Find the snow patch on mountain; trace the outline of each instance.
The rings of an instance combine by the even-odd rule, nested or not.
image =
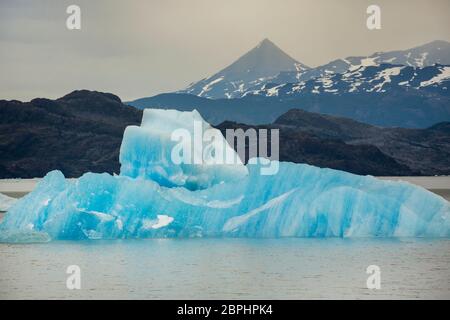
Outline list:
[[[383,92],[386,90],[382,90],[383,86],[388,83],[391,83],[391,76],[398,76],[403,68],[404,67],[391,67],[393,68],[388,68],[381,71],[377,73],[377,75],[373,80],[369,80],[369,82],[373,82],[374,80],[378,80],[382,79],[382,82],[379,83],[374,86],[373,89],[369,89],[368,92],[374,91],[379,92]]]
[[[224,79],[224,77],[222,76],[218,78],[213,80],[207,84],[203,87],[201,92],[200,92],[199,96],[203,96],[206,92],[210,91],[213,85],[218,83]]]
[[[420,87],[424,87],[440,83],[441,82],[450,78],[450,66],[444,66],[438,69],[441,71],[441,72],[432,78],[426,81],[422,81],[420,84]]]

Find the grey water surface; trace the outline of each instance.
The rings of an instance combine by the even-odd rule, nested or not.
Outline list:
[[[288,238],[284,239],[163,239],[68,242],[64,241],[36,244],[0,244],[0,299],[325,299],[329,298],[346,299],[450,299],[450,239],[319,239]],[[66,286],[68,265],[78,265],[81,270],[81,290],[69,290]],[[378,265],[381,271],[381,289],[367,289],[366,282],[368,276],[365,269],[370,265]]]

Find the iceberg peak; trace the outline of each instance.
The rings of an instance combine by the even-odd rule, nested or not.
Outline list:
[[[215,184],[236,181],[245,177],[249,172],[233,149],[229,146],[220,131],[210,126],[197,111],[187,112],[172,110],[145,109],[141,126],[130,126],[126,128],[120,151],[121,175],[136,178],[150,179],[165,187],[185,187],[192,190],[207,188]],[[227,163],[225,159],[233,159]]]

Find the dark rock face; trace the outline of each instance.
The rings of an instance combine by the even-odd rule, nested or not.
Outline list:
[[[264,128],[278,128],[280,132],[280,160],[314,165],[342,170],[358,174],[384,175],[450,175],[450,123],[443,123],[437,124],[428,129],[383,128],[369,125],[348,119],[313,113],[295,109],[284,114],[270,125],[251,126],[255,129]],[[217,126],[224,133],[226,128],[241,128],[245,130],[250,126],[231,122],[224,122]]]
[[[118,173],[120,168],[118,156],[125,126],[139,124],[142,117],[142,111],[122,104],[119,98],[111,94],[83,90],[73,92],[57,100],[35,99],[30,102],[10,101],[0,100],[0,178],[24,178],[41,177],[51,170],[59,169],[68,177],[77,177],[88,171]],[[383,128],[366,124],[347,118],[342,118],[294,109],[280,116],[272,125],[249,125],[226,121],[217,126],[223,132],[228,128],[280,128],[280,160],[302,163],[343,170],[359,174],[384,175],[450,175],[450,122],[437,123],[428,129]]]
[[[111,94],[82,90],[73,92],[57,100],[41,99],[35,99],[30,102],[8,101],[0,100],[0,178],[22,178],[43,177],[48,171],[59,169],[68,177],[77,177],[88,171],[97,172],[119,173],[118,155],[125,126],[140,123],[142,116],[142,111],[123,105],[119,97]]]
[[[286,125],[297,128],[302,131],[311,132],[322,138],[333,137],[341,140],[348,144],[355,145],[371,145],[376,147],[388,156],[394,158],[397,162],[407,166],[416,173],[422,175],[450,175],[450,122],[444,122],[436,124],[426,129],[386,128],[372,126],[349,119],[311,113],[300,110],[291,110],[276,120],[275,123],[279,125]]]
[[[319,167],[336,169],[358,174],[365,175],[369,174],[382,176],[395,175],[414,175],[415,173],[408,167],[399,163],[394,159],[381,152],[377,147],[369,145],[350,145],[339,139],[325,138],[321,138],[313,134],[293,128],[280,126],[276,124],[268,125],[250,126],[227,121],[216,127],[224,134],[227,129],[236,129],[240,128],[244,130],[249,128],[262,129],[279,129],[279,160],[297,163],[305,163]],[[248,145],[246,145],[246,157],[245,162],[248,162]]]

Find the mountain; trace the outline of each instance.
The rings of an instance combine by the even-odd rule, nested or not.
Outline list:
[[[260,86],[269,82],[278,84],[293,83],[304,81],[333,74],[344,73],[349,70],[356,70],[362,67],[374,66],[382,64],[401,65],[419,68],[423,68],[428,66],[432,66],[436,64],[445,65],[450,65],[450,43],[445,41],[437,40],[420,46],[405,50],[401,50],[385,52],[378,52],[368,56],[353,56],[342,59],[336,59],[324,65],[299,71],[281,71],[278,75],[258,84]]]
[[[277,119],[273,124],[285,127],[294,128],[324,138],[338,139],[352,145],[371,145],[377,147],[385,154],[393,158],[399,163],[405,165],[415,172],[421,175],[450,175],[450,122],[442,122],[425,129],[385,128],[369,125],[349,119],[311,113],[300,110],[292,110]]]
[[[419,67],[430,66],[435,64],[450,65],[450,43],[442,40],[437,40],[420,46],[405,50],[401,50],[386,52],[377,52],[367,58],[377,64],[384,63],[398,64]],[[366,58],[358,58],[361,61]]]
[[[398,163],[395,159],[386,155],[375,146],[367,145],[354,145],[348,144],[341,140],[336,139],[322,138],[294,128],[287,128],[281,127],[275,124],[271,125],[260,125],[254,126],[227,121],[218,125],[217,128],[225,135],[227,129],[241,129],[246,130],[250,128],[258,129],[280,129],[279,136],[279,160],[297,163],[305,163],[319,167],[336,169],[362,175],[389,176],[406,176],[413,175],[416,173],[406,166]],[[246,157],[248,157],[248,145],[246,145]],[[245,163],[249,160],[245,158]],[[236,143],[233,147],[236,149]]]
[[[184,90],[179,91],[179,93],[186,93],[214,99],[221,98],[232,98],[238,96],[249,88],[264,82],[278,75],[280,71],[302,71],[310,68],[295,60],[285,53],[270,40],[265,39],[255,47],[226,68],[207,78],[194,83]]]
[[[124,105],[118,97],[113,94],[82,90],[73,92],[57,100],[44,99],[40,98],[27,102],[0,100],[0,167],[0,178],[26,178],[41,177],[53,169],[59,169],[68,177],[77,177],[88,171],[97,172],[119,173],[119,165],[118,158],[120,145],[125,127],[132,124],[140,124],[142,112],[131,107]]]
[[[346,118],[337,117],[293,109],[279,117],[274,123],[269,125],[252,126],[227,121],[216,126],[224,133],[227,128],[280,129],[280,160],[309,164],[343,170],[359,174],[386,175],[450,175],[450,122],[444,122],[425,129],[384,128],[373,126]]]
[[[450,121],[450,97],[430,90],[420,90],[404,88],[398,85],[396,90],[389,90],[385,92],[345,92],[341,94],[335,94],[331,92],[323,92],[319,94],[309,92],[291,95],[280,93],[276,95],[250,95],[237,99],[209,99],[187,94],[167,93],[148,98],[144,98],[126,103],[140,109],[146,108],[175,109],[185,111],[198,110],[207,121],[213,124],[218,124],[227,120],[249,124],[264,124],[271,123],[284,113],[291,109],[300,109],[313,112],[350,118],[362,122],[378,126],[391,127],[418,128],[425,128],[442,121]],[[291,87],[287,86],[287,91]]]
[[[411,67],[406,70],[421,70],[430,71],[426,67],[450,65],[450,42],[438,40],[410,49],[375,53],[369,56],[353,56],[342,59],[336,59],[324,65],[312,68],[299,63],[287,55],[266,38],[259,45],[230,66],[219,72],[213,76],[190,85],[188,88],[179,92],[215,99],[222,98],[239,98],[249,93],[247,92],[284,84],[306,82],[313,79],[321,79],[371,67],[377,67],[381,65],[403,66]]]
[[[191,110],[196,109],[210,122],[214,124],[227,120],[250,124],[261,124],[270,123],[282,114],[293,108],[326,114],[346,117],[373,125],[391,127],[396,126],[408,128],[425,128],[439,122],[450,120],[450,43],[443,41],[434,41],[412,49],[373,54],[368,57],[350,57],[333,61],[323,66],[312,68],[302,65],[282,52],[279,48],[266,39],[259,45],[230,66],[209,78],[193,84],[186,90],[139,99],[126,103],[140,109],[149,107],[156,108],[172,108],[182,110]]]
[[[360,66],[352,68],[342,73],[326,73],[323,75],[309,80],[283,84],[269,83],[265,84],[258,88],[253,88],[244,93],[243,96],[250,95],[279,96],[286,96],[301,95],[309,93],[317,94],[324,93],[340,94],[345,93],[368,93],[391,92],[395,90],[422,90],[448,96],[450,92],[450,66],[436,64],[432,66],[422,67],[414,67],[401,65],[383,64],[378,65]]]
[[[285,161],[300,162],[362,174],[383,175],[423,175],[450,174],[450,122],[443,122],[426,129],[382,128],[348,119],[298,110],[285,110],[293,104],[278,99],[253,97],[238,99],[221,99],[215,100],[180,94],[169,94],[158,97],[164,106],[181,103],[172,98],[177,97],[194,105],[200,106],[214,117],[226,117],[216,111],[232,109],[232,113],[243,119],[253,119],[256,113],[260,120],[270,117],[274,123],[261,125],[251,125],[228,121],[217,126],[222,130],[241,127],[280,128],[280,159]],[[118,155],[125,126],[140,124],[143,111],[125,105],[114,94],[80,90],[55,100],[38,98],[28,102],[0,100],[0,178],[24,178],[41,177],[51,170],[59,169],[68,177],[77,177],[86,172],[100,172],[119,173]],[[393,114],[385,110],[384,115]],[[302,103],[304,96],[297,103]]]
[[[200,97],[195,95],[179,93],[165,93],[153,97],[138,99],[127,104],[138,109],[152,108],[157,109],[174,109],[182,111],[191,111],[195,109],[211,124],[218,124],[226,120],[229,120],[251,124],[258,124],[269,123],[273,121],[284,112],[291,109],[275,99],[269,99],[254,97],[235,99],[212,99]]]

